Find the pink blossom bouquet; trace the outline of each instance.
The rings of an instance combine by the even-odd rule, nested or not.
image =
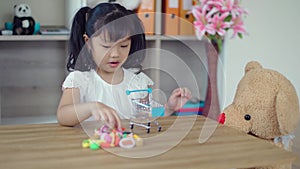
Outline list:
[[[243,19],[248,13],[245,9],[240,6],[240,0],[200,0],[199,4],[193,7],[192,11],[194,18],[195,16],[194,26],[196,30],[197,36],[200,40],[204,36],[205,36],[212,41],[216,41],[220,52],[221,50],[223,41],[225,35],[227,31],[232,30],[233,32],[231,38],[238,37],[242,38],[244,34],[247,34],[244,24]]]

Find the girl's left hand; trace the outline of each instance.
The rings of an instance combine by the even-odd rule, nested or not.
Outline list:
[[[178,111],[192,96],[190,90],[186,88],[178,88],[174,90],[168,100],[168,101],[165,106],[166,110],[166,115],[171,115],[174,111]]]

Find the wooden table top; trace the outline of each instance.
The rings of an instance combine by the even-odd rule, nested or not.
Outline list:
[[[163,128],[162,132],[158,133],[152,126],[150,134],[146,134],[144,129],[135,126],[134,130],[139,136],[144,138],[144,145],[130,149],[115,148],[94,150],[81,148],[81,144],[83,140],[89,138],[85,131],[92,131],[93,125],[83,124],[82,127],[64,127],[57,124],[42,124],[22,125],[0,126],[0,164],[1,168],[19,169],[34,168],[44,169],[45,168],[62,168],[66,169],[95,168],[138,168],[142,169],[167,168],[201,168],[205,169],[226,168],[245,168],[257,166],[262,166],[274,164],[285,164],[292,163],[297,159],[296,155],[279,148],[267,142],[241,132],[223,125],[216,125],[216,122],[208,119],[202,116],[185,116],[181,117],[173,117],[159,118],[159,121]],[[212,135],[208,140],[203,143],[199,143],[199,138],[200,132],[205,130],[213,130]]]

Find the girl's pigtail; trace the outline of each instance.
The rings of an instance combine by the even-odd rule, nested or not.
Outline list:
[[[72,71],[75,70],[75,67],[77,59],[81,50],[85,44],[85,42],[83,36],[85,34],[85,30],[86,26],[87,15],[91,9],[88,7],[83,7],[75,14],[72,25],[70,34],[69,45],[69,56],[67,64],[67,69],[68,71]]]

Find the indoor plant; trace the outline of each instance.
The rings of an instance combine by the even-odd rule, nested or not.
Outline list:
[[[219,55],[222,53],[222,49],[225,36],[228,31],[232,32],[231,38],[238,37],[242,38],[244,34],[247,34],[244,24],[243,19],[248,13],[245,9],[240,6],[241,0],[199,0],[198,4],[193,7],[192,12],[195,18],[194,25],[195,29],[198,39],[202,39],[204,35],[212,43],[206,43],[208,78],[208,83],[204,109],[203,114],[212,118],[216,120],[220,112],[220,107],[217,86],[217,71]]]
[[[238,35],[241,39],[245,33],[247,34],[244,24],[243,19],[248,13],[244,8],[240,6],[241,0],[200,0],[198,4],[193,7],[192,12],[195,18],[194,25],[198,38],[201,39],[205,36],[212,41],[216,42],[218,46],[218,51],[220,52],[222,47],[222,43],[224,39],[225,35],[227,31],[232,31],[232,38]]]

